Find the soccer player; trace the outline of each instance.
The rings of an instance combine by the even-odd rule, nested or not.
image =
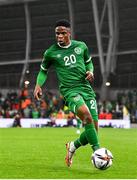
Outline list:
[[[67,153],[65,158],[67,166],[71,166],[74,153],[79,147],[85,145],[90,144],[93,150],[94,151],[100,148],[97,134],[98,126],[98,118],[96,102],[95,98],[95,94],[90,84],[94,79],[93,70],[94,70],[91,58],[89,54],[88,48],[84,42],[73,40],[71,40],[71,29],[70,23],[66,20],[59,20],[55,25],[55,29],[56,43],[51,46],[45,51],[43,59],[39,73],[37,77],[36,85],[34,91],[34,96],[38,101],[42,94],[42,85],[46,82],[48,70],[51,64],[54,66],[56,71],[59,82],[59,86],[61,94],[63,95],[64,99],[69,107],[69,109],[77,115],[83,122],[85,129],[81,134],[79,138],[74,141],[68,142],[66,145]]]

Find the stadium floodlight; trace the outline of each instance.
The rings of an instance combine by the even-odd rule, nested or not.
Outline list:
[[[29,74],[31,72],[28,70],[26,70],[26,74]]]
[[[27,80],[24,82],[26,86],[27,85],[31,83]]]
[[[106,83],[106,86],[110,86],[111,84],[108,80]]]

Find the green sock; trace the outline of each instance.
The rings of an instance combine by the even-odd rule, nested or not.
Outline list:
[[[74,141],[74,145],[76,148],[77,150],[81,145],[82,147],[81,141],[80,143],[79,137],[78,139]]]
[[[75,141],[74,142],[74,146],[77,148],[81,147],[79,146],[83,146],[87,144],[88,144],[88,142],[85,131],[83,132],[82,132],[79,138]]]
[[[97,134],[93,124],[88,124],[86,125],[85,126],[85,131],[88,142],[91,146],[93,150],[94,151],[98,149],[99,149],[100,146],[99,145]]]

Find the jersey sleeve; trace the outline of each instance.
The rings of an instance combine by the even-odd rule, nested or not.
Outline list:
[[[87,72],[88,71],[89,71],[93,73],[94,69],[93,63],[92,62],[92,58],[89,52],[87,45],[84,43],[84,59]]]
[[[87,45],[84,43],[83,42],[84,46],[84,58],[85,64],[89,63],[91,60],[91,56],[88,49]]]
[[[46,53],[44,53],[42,62],[40,66],[43,71],[47,71],[51,64],[51,61],[50,56],[48,51],[48,50],[44,52]]]
[[[45,82],[47,79],[47,71],[44,71],[41,69],[38,74],[36,84],[37,84],[41,87]]]

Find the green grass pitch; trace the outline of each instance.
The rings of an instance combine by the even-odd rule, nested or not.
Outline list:
[[[124,179],[137,178],[137,129],[122,129],[104,128],[100,128],[99,133],[99,137],[102,147],[108,148],[113,154],[114,158],[112,167],[106,170],[99,170],[93,167],[90,159],[92,152],[90,146],[87,146],[79,148],[76,153],[73,160],[73,164],[71,168],[66,167],[64,159],[66,151],[65,147],[65,143],[78,137],[75,128],[34,128],[30,129],[12,128],[7,129],[0,129],[0,179],[4,178],[23,179],[35,179],[39,178],[44,179],[85,179]]]

